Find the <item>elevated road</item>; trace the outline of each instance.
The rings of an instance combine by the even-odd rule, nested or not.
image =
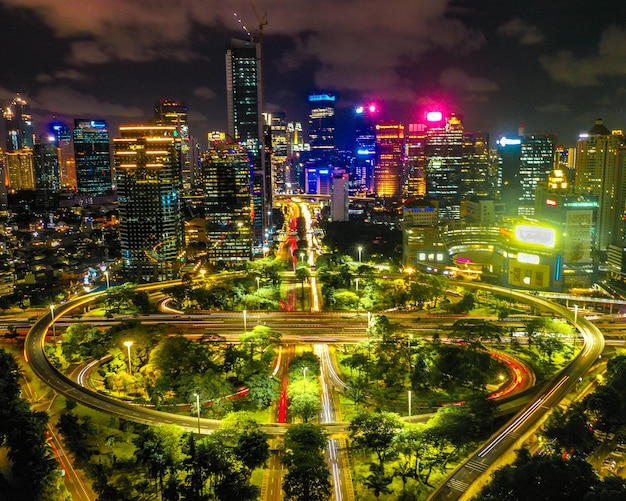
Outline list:
[[[556,375],[548,385],[530,402],[498,431],[490,437],[488,441],[457,467],[449,477],[428,499],[434,501],[466,500],[478,493],[479,489],[489,481],[490,475],[496,468],[509,463],[514,459],[512,452],[522,444],[525,440],[539,425],[551,410],[561,402],[566,395],[598,359],[604,348],[604,338],[600,330],[588,320],[579,317],[575,319],[574,313],[565,307],[538,297],[500,287],[481,284],[465,284],[470,287],[486,290],[526,302],[530,302],[541,309],[566,318],[577,328],[584,340],[583,348],[579,354],[569,365]]]

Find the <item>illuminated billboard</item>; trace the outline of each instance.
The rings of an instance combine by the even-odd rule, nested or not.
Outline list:
[[[556,241],[556,233],[554,229],[542,226],[534,225],[518,225],[515,229],[515,238],[520,242],[533,245],[540,245],[549,248],[554,248]]]
[[[426,114],[426,120],[429,122],[438,122],[442,121],[443,117],[442,113],[438,111],[431,111]]]

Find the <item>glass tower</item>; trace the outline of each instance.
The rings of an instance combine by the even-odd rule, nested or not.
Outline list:
[[[262,80],[261,47],[260,42],[245,41],[232,39],[226,53],[226,63],[228,130],[232,141],[241,145],[247,150],[253,169],[253,174],[251,179],[253,200],[253,237],[256,244],[261,244],[265,238],[265,233],[269,225],[269,211],[272,205],[272,181],[271,170],[266,158],[263,140],[264,136],[264,125],[262,111],[262,99],[263,95]]]
[[[112,189],[112,179],[111,162],[108,127],[104,120],[74,119],[74,150],[77,185],[78,192],[97,194],[102,194]]]
[[[6,138],[6,151],[11,152],[18,151],[24,148],[28,148],[32,149],[34,145],[34,140],[32,118],[30,110],[30,106],[26,100],[17,95],[10,105],[5,109],[3,114],[5,122]]]
[[[252,252],[251,198],[250,187],[250,169],[247,155],[242,146],[216,141],[211,143],[209,151],[203,156],[202,165],[204,184],[204,204],[206,223],[207,245],[207,257],[213,262],[223,261],[227,263],[251,259]]]
[[[120,219],[120,236],[122,257],[127,278],[137,282],[167,280],[178,276],[181,262],[179,256],[184,244],[184,233],[180,197],[181,182],[180,161],[180,140],[175,126],[159,126],[141,125],[120,127],[121,138],[113,139],[114,157]]]

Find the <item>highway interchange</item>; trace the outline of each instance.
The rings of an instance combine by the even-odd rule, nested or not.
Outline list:
[[[579,355],[479,449],[458,467],[430,498],[434,500],[447,500],[468,499],[477,492],[477,488],[488,480],[488,474],[495,468],[512,459],[510,452],[519,446],[527,436],[533,432],[548,412],[560,402],[566,394],[593,365],[604,349],[604,339],[600,330],[581,316],[575,318],[574,312],[563,306],[535,296],[498,287],[473,283],[465,285],[469,287],[484,289],[524,302],[533,304],[542,310],[566,319],[576,326],[585,342]],[[59,372],[47,359],[43,349],[46,336],[53,323],[73,310],[83,307],[105,293],[101,292],[81,297],[56,308],[54,320],[51,314],[44,315],[32,326],[25,340],[25,356],[34,373],[60,394],[89,407],[136,422],[152,425],[163,424],[175,424],[188,431],[198,431],[198,420],[194,417],[169,414],[123,402],[87,389]],[[333,400],[333,389],[338,383],[332,379],[332,364],[326,360],[321,343],[339,342],[342,337],[365,332],[368,317],[351,315],[333,315],[330,322],[327,315],[314,315],[307,315],[309,322],[304,322],[297,315],[292,330],[320,330],[325,333],[318,338],[305,336],[310,343],[317,343],[314,350],[320,351],[322,364],[323,398]],[[339,406],[328,405],[329,413],[321,419],[329,433],[341,433],[346,429],[336,412]],[[329,444],[331,472],[337,485],[345,448],[338,448],[339,441],[333,445]],[[149,292],[161,291],[180,282],[174,281],[166,284],[162,283],[138,286],[138,290]],[[203,433],[208,433],[220,426],[218,420],[200,419],[200,428]],[[283,434],[287,426],[279,424],[267,424],[262,429],[270,435]],[[334,492],[335,499],[350,499],[350,486],[343,485],[340,492]],[[236,314],[224,326],[242,330],[242,325]],[[259,314],[257,322],[269,323],[272,314]],[[343,336],[337,332],[337,325],[342,325]]]

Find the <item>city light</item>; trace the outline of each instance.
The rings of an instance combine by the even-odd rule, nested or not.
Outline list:
[[[128,366],[129,374],[132,375],[131,353],[131,346],[133,345],[133,341],[126,341],[122,344],[127,347],[128,359]]]
[[[426,120],[429,122],[438,122],[442,121],[443,117],[443,114],[439,111],[431,111],[426,114]]]

